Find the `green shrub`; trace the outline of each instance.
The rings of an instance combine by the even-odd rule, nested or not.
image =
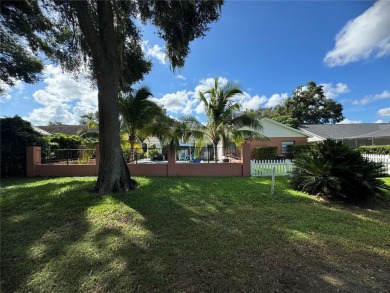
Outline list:
[[[55,144],[57,148],[62,149],[78,149],[83,143],[84,142],[82,137],[75,135],[68,135],[60,133],[56,133],[52,135],[50,140],[53,145]]]
[[[12,117],[0,118],[1,140],[1,177],[25,176],[26,170],[26,146],[33,146],[37,145],[42,146],[42,149],[46,149],[47,142],[42,135],[35,131],[29,122],[25,121],[19,116]]]
[[[383,155],[390,154],[390,145],[375,145],[371,146],[359,146],[358,149],[362,154],[376,154]]]
[[[287,145],[287,149],[286,158],[289,159],[295,159],[295,157],[301,153],[306,152],[310,150],[311,146],[310,144],[306,144],[302,145]]]
[[[274,160],[277,155],[277,148],[276,146],[272,146],[270,147],[256,147],[254,150],[253,156],[255,160]]]
[[[363,158],[359,151],[341,143],[328,139],[322,143],[314,145],[307,153],[302,153],[295,158],[295,167],[292,172],[291,179],[291,184],[294,189],[312,194],[335,199],[351,200],[356,201],[372,197],[383,194],[385,190],[390,190],[390,187],[385,184],[381,179],[382,164],[371,162]]]

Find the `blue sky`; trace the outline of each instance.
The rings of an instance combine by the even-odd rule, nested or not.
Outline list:
[[[191,52],[183,69],[173,72],[165,58],[163,41],[159,39],[153,26],[145,26],[143,36],[145,53],[153,62],[153,69],[140,84],[149,86],[154,95],[154,99],[165,107],[170,116],[194,115],[204,122],[203,110],[196,94],[211,85],[214,77],[219,77],[222,85],[228,81],[237,82],[245,93],[236,99],[246,109],[275,106],[292,93],[295,88],[310,81],[323,85],[327,96],[343,104],[345,123],[374,122],[390,122],[390,16],[390,0],[374,1],[227,1],[223,7],[220,20],[212,25],[210,30],[203,39],[197,39],[191,43]],[[36,125],[44,125],[51,121],[61,121],[67,124],[78,124],[79,116],[97,109],[97,93],[82,75],[77,82],[54,65],[47,65],[43,82],[33,85],[19,83],[1,99],[1,115],[11,116],[18,114]]]

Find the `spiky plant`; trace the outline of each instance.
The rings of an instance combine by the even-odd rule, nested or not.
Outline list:
[[[360,200],[381,195],[386,191],[390,189],[383,181],[379,179],[383,166],[377,163],[371,162],[362,157],[358,151],[338,142],[329,139],[321,143],[313,146],[310,151],[300,154],[295,161],[295,167],[292,173],[291,179],[291,183],[294,189],[317,195],[335,199],[354,200]]]

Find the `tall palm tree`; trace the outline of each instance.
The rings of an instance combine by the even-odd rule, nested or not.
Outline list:
[[[136,90],[132,89],[119,99],[119,108],[122,119],[124,129],[128,134],[128,138],[130,146],[130,161],[134,160],[134,146],[137,141],[140,141],[140,137],[144,137],[148,135],[145,130],[149,124],[153,123],[155,119],[163,114],[163,109],[156,103],[150,100],[152,94],[149,88],[144,86]]]
[[[236,140],[250,138],[264,139],[262,132],[262,127],[258,119],[245,113],[240,112],[241,110],[240,104],[234,101],[237,96],[243,94],[237,85],[230,83],[224,86],[220,87],[218,78],[214,79],[214,87],[199,93],[200,100],[204,105],[205,112],[208,119],[206,125],[201,124],[195,117],[184,117],[183,122],[191,126],[193,135],[198,137],[201,132],[214,146],[214,160],[218,162],[218,155],[217,148],[220,141],[224,148],[229,140]]]

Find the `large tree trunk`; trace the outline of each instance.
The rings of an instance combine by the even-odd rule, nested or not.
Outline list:
[[[122,150],[120,144],[120,133],[119,114],[117,98],[118,92],[118,83],[119,79],[115,80],[116,73],[110,74],[106,67],[105,75],[107,75],[106,80],[99,83],[99,91],[98,95],[99,107],[99,131],[100,155],[101,153],[98,177],[96,188],[97,192],[101,195],[113,192],[125,192],[135,188],[136,186],[135,181],[130,178],[130,173],[123,156]]]
[[[114,17],[112,5],[110,1],[97,1],[97,14],[98,18],[96,24],[86,1],[72,1],[71,4],[75,9],[81,30],[91,50],[92,59],[94,71],[97,81],[98,91],[99,125],[100,160],[98,177],[96,185],[96,189],[99,195],[103,195],[112,192],[125,192],[136,187],[135,181],[130,178],[130,173],[124,159],[120,144],[120,133],[118,100],[120,71],[121,67],[120,60],[120,51],[121,45],[114,27]]]

